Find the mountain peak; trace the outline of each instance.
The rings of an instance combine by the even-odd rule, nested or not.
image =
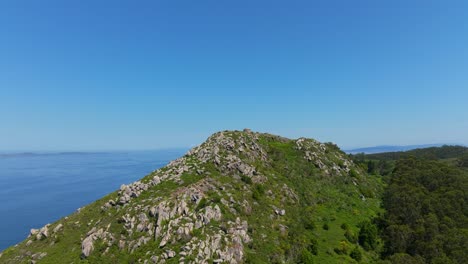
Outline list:
[[[215,133],[203,143],[162,168],[129,185],[122,185],[120,189],[95,202],[80,209],[75,213],[41,229],[31,231],[31,235],[17,246],[6,250],[0,258],[1,263],[14,263],[40,260],[45,263],[63,262],[70,263],[82,259],[90,262],[195,263],[225,263],[295,261],[300,257],[299,251],[314,245],[314,222],[330,221],[328,214],[320,209],[322,205],[341,208],[339,214],[345,216],[357,213],[347,205],[350,201],[362,209],[361,213],[364,218],[378,208],[378,202],[373,199],[379,187],[378,183],[366,178],[358,167],[335,145],[305,138],[291,139],[265,133],[259,133],[246,129],[242,131],[224,131]],[[61,253],[65,248],[67,253]]]

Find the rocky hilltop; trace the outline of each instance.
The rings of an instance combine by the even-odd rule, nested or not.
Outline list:
[[[31,229],[29,237],[19,244],[9,248],[0,254],[0,263],[293,263],[313,261],[317,263],[333,263],[354,262],[353,258],[338,251],[346,235],[341,227],[346,224],[349,232],[356,233],[358,223],[371,217],[378,212],[379,204],[377,197],[381,187],[377,180],[368,176],[357,166],[336,145],[303,138],[294,140],[263,133],[247,130],[216,132],[207,141],[160,169],[129,185],[122,185],[120,189],[58,221],[38,229]],[[368,252],[362,252],[364,260],[370,261],[376,256]]]

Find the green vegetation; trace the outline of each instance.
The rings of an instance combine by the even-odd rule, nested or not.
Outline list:
[[[374,224],[369,221],[365,221],[359,225],[360,228],[358,237],[358,241],[361,246],[366,250],[373,250],[377,248],[378,240],[378,233],[377,228]]]
[[[381,258],[392,263],[467,263],[468,257],[466,250],[468,246],[468,209],[467,205],[468,175],[468,148],[460,146],[444,146],[422,149],[418,149],[405,152],[394,152],[365,155],[360,153],[351,157],[362,168],[366,169],[370,174],[383,176],[383,180],[388,183],[383,196],[383,208],[386,212],[372,221],[377,223],[380,238],[385,242],[381,254]],[[362,227],[359,236],[359,242],[365,249],[370,247],[363,242],[368,236],[362,236]]]
[[[359,248],[357,247],[356,247],[351,251],[350,256],[350,257],[359,262],[360,261],[362,260],[362,254]]]
[[[428,148],[416,149],[404,152],[392,152],[373,154],[365,155],[366,159],[373,160],[381,160],[394,161],[411,157],[428,160],[441,160],[454,158],[458,158],[468,153],[468,148],[461,146],[451,146],[445,145],[441,147],[432,147]]]
[[[465,263],[468,258],[467,249],[468,227],[467,206],[468,198],[467,194],[468,186],[468,180],[467,173],[460,170],[443,162],[410,158],[397,161],[396,167],[384,196],[384,207],[387,211],[381,221],[382,234],[385,241],[385,247],[384,256],[392,256],[396,259],[414,259],[410,261],[423,260],[427,263]]]
[[[213,241],[219,236],[219,249],[242,250],[240,262],[249,263],[445,263],[467,263],[468,220],[467,195],[468,155],[465,148],[448,146],[396,153],[346,155],[335,144],[327,143],[323,144],[311,139],[292,140],[267,134],[233,131],[216,133],[198,148],[171,164],[146,176],[140,181],[149,187],[127,202],[108,205],[109,200],[118,201],[122,196],[121,191],[117,191],[52,224],[49,231],[62,223],[63,230],[38,239],[29,238],[17,246],[5,250],[0,257],[0,263],[29,263],[33,260],[44,263],[142,263],[152,257],[166,255],[165,263],[198,263],[205,259],[210,263],[220,257],[211,250],[202,250],[200,241]],[[113,238],[95,240],[92,251],[87,257],[82,255],[82,242],[94,228],[106,230]],[[167,210],[167,216],[160,224],[162,234],[156,236],[140,224],[150,224],[152,232],[159,218],[152,210],[163,205]],[[161,245],[166,232],[172,232],[173,236]],[[160,183],[151,185],[153,177],[161,177]],[[193,252],[181,254],[183,248],[193,248]],[[43,257],[37,259],[38,253],[45,253]],[[215,212],[219,212],[220,218],[215,218]],[[144,237],[150,240],[139,243]],[[233,239],[235,232],[241,234]],[[200,254],[209,254],[201,259]],[[175,255],[168,257],[169,251]]]

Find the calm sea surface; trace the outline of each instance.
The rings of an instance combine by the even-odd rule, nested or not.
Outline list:
[[[21,241],[26,238],[31,228],[41,227],[73,212],[78,208],[96,200],[109,193],[119,188],[121,184],[127,184],[139,179],[152,171],[165,165],[170,161],[183,155],[186,150],[179,149],[175,150],[142,151],[132,152],[85,153],[4,157],[0,156],[0,251]]]

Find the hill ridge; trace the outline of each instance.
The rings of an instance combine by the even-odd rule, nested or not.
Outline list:
[[[296,262],[308,254],[316,254],[318,258],[327,259],[325,249],[318,252],[317,237],[322,230],[316,230],[315,222],[332,222],[326,211],[330,207],[340,207],[339,215],[352,215],[358,207],[362,211],[355,221],[366,219],[378,211],[378,202],[379,184],[369,178],[335,145],[304,138],[292,139],[246,130],[216,132],[203,143],[167,165],[128,185],[122,185],[120,189],[56,222],[39,229],[32,229],[29,237],[17,246],[9,248],[0,255],[0,263],[30,262],[53,263],[58,260],[76,263],[83,262],[98,263],[127,262],[158,263],[189,263]],[[339,259],[353,261],[349,256],[343,255]],[[370,259],[374,256],[370,253],[363,256]],[[68,254],[62,255],[63,249]],[[356,204],[354,208],[349,202]]]

